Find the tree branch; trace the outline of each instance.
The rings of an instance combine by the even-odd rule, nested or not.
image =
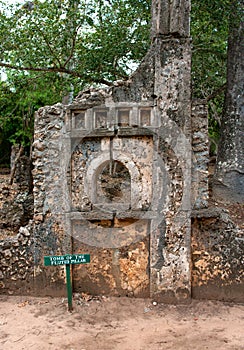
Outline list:
[[[23,145],[20,145],[20,147],[13,164],[11,171],[9,183],[11,186],[13,183],[16,170],[17,164],[20,158],[24,151],[24,149]]]
[[[34,25],[37,31],[40,33],[47,45],[51,54],[54,58],[55,59],[56,59],[59,64],[60,66],[61,64],[61,63],[59,59],[56,55],[51,46],[48,40],[41,29],[36,25]]]
[[[64,64],[64,67],[66,67],[66,66],[72,58],[74,54],[76,42],[76,40],[79,28],[81,27],[79,26],[78,26],[75,31],[75,35],[73,36],[72,43],[71,51],[69,56],[66,60]]]
[[[205,98],[207,102],[213,99],[225,90],[227,85],[225,84],[227,83],[225,83],[208,96]]]
[[[43,72],[54,73],[65,73],[74,77],[76,77],[89,80],[90,82],[94,82],[104,84],[110,86],[114,85],[113,84],[113,83],[102,78],[93,78],[79,73],[75,71],[71,70],[61,67],[31,67],[33,66],[27,67],[21,67],[13,65],[8,63],[0,62],[0,67],[3,67],[16,70],[23,71]]]

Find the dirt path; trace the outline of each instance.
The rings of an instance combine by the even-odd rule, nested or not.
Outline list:
[[[0,296],[0,350],[27,350],[31,349],[38,350],[131,350],[171,350],[188,349],[201,350],[205,349],[224,350],[237,350],[244,349],[244,306],[211,301],[193,301],[190,305],[176,306],[159,304],[153,305],[151,300],[120,298],[100,298],[88,300],[90,297],[77,295],[74,299],[74,310],[71,315],[67,310],[66,300],[62,299]]]

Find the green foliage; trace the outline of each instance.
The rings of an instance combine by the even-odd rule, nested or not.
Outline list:
[[[0,84],[0,152],[9,156],[10,143],[20,143],[26,145],[31,143],[33,131],[33,121],[34,111],[42,106],[58,102],[73,89],[75,95],[87,85],[106,83],[127,77],[131,70],[131,65],[139,63],[149,46],[150,1],[138,1],[137,7],[132,0],[117,0],[111,1],[93,0],[89,1],[69,0],[49,0],[41,1],[35,0],[24,5],[18,4],[12,5],[0,0],[0,33],[1,37],[0,50],[0,65],[4,68],[7,75],[7,81]]]
[[[33,0],[33,8],[29,9],[25,6],[10,7],[11,15],[2,13],[1,18],[0,33],[2,38],[0,61],[8,63],[12,66],[33,71],[37,70],[67,73],[80,78],[79,83],[83,84],[95,82],[100,82],[104,79],[113,80],[123,78],[128,74],[128,61],[138,62],[143,56],[149,45],[149,1],[138,1],[138,6],[135,7],[133,1],[127,0],[102,1],[94,0],[89,1],[65,0],[47,0],[43,2]]]
[[[220,125],[220,121],[223,108],[224,98],[224,85],[226,81],[226,67],[229,23],[229,19],[231,11],[231,0],[192,0],[191,33],[193,41],[192,60],[192,84],[194,97],[209,99],[209,135],[213,146],[211,151],[214,155],[217,150],[217,146],[220,136],[219,131]]]
[[[139,63],[149,47],[150,42],[149,37],[150,31],[149,21],[150,23],[150,7],[148,1],[138,1],[137,7],[133,1],[118,0],[114,1],[100,1],[100,5],[97,9],[96,17],[97,19],[94,23],[93,31],[88,31],[85,35],[85,41],[88,45],[85,47],[90,49],[85,51],[85,56],[84,58],[82,50],[78,56],[85,59],[85,66],[89,68],[89,74],[96,74],[96,78],[102,77],[111,80],[123,78],[127,77],[130,70],[130,65],[134,63]]]
[[[58,102],[74,88],[74,95],[87,86],[93,84],[109,84],[114,80],[125,79],[142,59],[150,45],[150,11],[151,1],[145,0],[37,0],[24,4],[8,5],[4,0],[0,0],[0,33],[1,37],[0,50],[0,65],[4,68],[7,75],[7,81],[0,84],[0,139],[13,143],[16,142],[26,144],[31,142],[33,127],[33,113],[41,106]],[[192,0],[192,14],[191,23],[193,43],[192,75],[193,97],[206,98],[211,95],[225,83],[226,75],[226,56],[228,33],[228,24],[231,0]],[[213,99],[209,102],[210,120],[210,135],[217,140],[218,134],[219,120],[223,104],[223,93]]]
[[[214,92],[219,87],[224,84],[226,77],[227,39],[228,41],[228,28],[229,12],[228,10],[229,0],[204,0],[206,1],[192,0],[192,9],[191,30],[193,41],[192,73],[193,87],[193,92],[196,97],[205,98]]]
[[[0,151],[1,155],[0,160],[5,163],[9,161],[11,144],[21,144],[24,146],[29,146],[33,137],[34,112],[42,106],[56,103],[62,100],[62,96],[68,92],[64,90],[67,85],[67,80],[53,73],[33,73],[12,71],[8,73],[8,80],[0,82]]]

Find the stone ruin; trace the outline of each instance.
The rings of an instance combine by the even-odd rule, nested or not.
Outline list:
[[[152,4],[153,21],[151,48],[135,73],[125,82],[115,82],[112,87],[105,89],[89,89],[80,93],[71,105],[58,104],[41,108],[36,114],[33,156],[34,213],[33,221],[5,246],[1,245],[1,253],[5,263],[2,275],[4,291],[32,293],[39,295],[65,295],[65,279],[63,267],[43,267],[44,256],[80,253],[91,254],[91,263],[86,265],[74,265],[72,272],[74,291],[119,296],[150,297],[163,302],[183,302],[195,297],[223,298],[229,300],[241,300],[243,269],[242,261],[243,251],[241,233],[223,211],[208,209],[208,163],[209,159],[207,109],[205,101],[191,99],[191,43],[189,31],[189,13],[190,5],[187,1],[181,2],[179,7],[170,5],[170,1],[154,0]],[[22,260],[24,275],[17,274],[19,261],[10,264],[12,257],[19,253],[10,247],[23,247],[23,240],[29,249],[23,249],[26,263]]]

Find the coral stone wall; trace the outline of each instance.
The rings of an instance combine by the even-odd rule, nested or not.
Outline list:
[[[186,302],[192,296],[241,300],[241,293],[243,274],[243,239],[240,231],[222,214],[206,209],[208,205],[208,130],[206,105],[204,101],[191,101],[191,46],[189,21],[190,1],[152,0],[152,44],[146,56],[134,74],[126,82],[116,82],[108,89],[88,89],[80,93],[71,105],[58,104],[41,108],[36,112],[33,151],[33,185],[34,201],[33,234],[26,228],[21,228],[17,236],[0,241],[0,252],[3,263],[1,282],[6,291],[21,282],[35,294],[65,295],[65,275],[63,266],[44,266],[44,256],[78,253],[88,253],[92,256],[90,264],[73,266],[72,271],[74,291],[84,291],[95,294],[123,295],[154,298],[164,302]]]
[[[31,222],[28,226],[24,227],[20,227],[18,234],[14,236],[8,237],[4,239],[0,240],[0,259],[1,263],[0,280],[1,293],[18,294],[24,294],[33,293],[34,286],[33,275],[34,262],[33,261],[33,228]]]
[[[88,266],[73,266],[74,288],[80,290],[117,295],[149,296],[166,301],[177,301],[189,299],[191,292],[190,263],[191,187],[192,152],[191,143],[190,59],[189,40],[169,39],[153,45],[149,56],[155,68],[150,71],[151,78],[156,77],[152,92],[144,78],[146,58],[130,82],[104,90],[88,90],[78,96],[74,103],[68,106],[57,105],[40,109],[36,115],[34,150],[34,174],[35,211],[34,215],[36,243],[35,251],[36,277],[46,287],[62,282],[62,268],[43,267],[43,256],[70,253],[91,253],[91,262]],[[120,178],[112,175],[115,164],[120,170]]]
[[[192,235],[192,292],[194,298],[199,298],[223,300],[242,302],[244,301],[244,244],[243,230],[237,227],[230,218],[224,209],[212,208],[193,212]]]

